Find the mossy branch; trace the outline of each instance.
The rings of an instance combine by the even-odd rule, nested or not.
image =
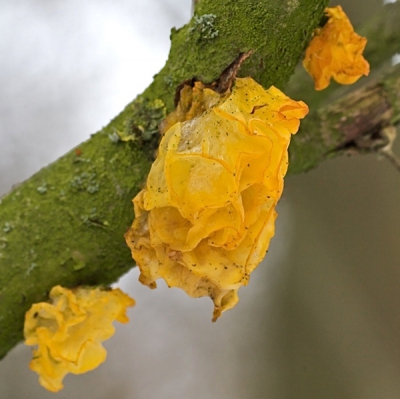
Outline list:
[[[203,0],[197,3],[194,18],[184,27],[171,33],[171,49],[167,63],[146,91],[133,102],[107,126],[84,143],[15,188],[0,201],[0,358],[22,339],[24,313],[33,303],[46,300],[49,290],[57,284],[69,287],[80,285],[106,285],[115,281],[134,265],[123,237],[133,218],[132,199],[141,188],[152,162],[154,144],[157,140],[157,125],[166,113],[173,109],[175,89],[182,81],[195,77],[208,82],[212,81],[241,53],[253,50],[255,54],[244,64],[241,74],[253,76],[266,87],[273,83],[281,87],[287,82],[329,0],[276,1],[272,0]]]
[[[399,99],[399,76],[398,67],[393,69],[391,65],[391,58],[396,53],[400,53],[400,25],[398,21],[400,17],[400,2],[383,6],[380,12],[364,23],[357,31],[368,39],[366,50],[364,54],[371,67],[370,77],[360,79],[357,83],[349,86],[342,86],[333,82],[328,88],[322,91],[313,90],[314,85],[310,77],[302,67],[298,67],[295,73],[291,78],[285,91],[289,96],[296,99],[300,98],[309,105],[310,113],[306,119],[301,123],[300,130],[293,139],[289,151],[291,160],[288,173],[300,173],[315,167],[325,160],[352,148],[352,152],[364,152],[368,151],[365,140],[367,139],[371,150],[377,151],[384,146],[385,140],[381,135],[380,129],[390,124],[398,124],[400,116]]]
[[[297,67],[295,72],[292,76],[285,90],[286,94],[293,98],[301,98],[312,109],[320,108],[335,99],[339,98],[360,87],[370,80],[374,80],[391,67],[391,59],[393,55],[400,52],[400,25],[398,22],[400,19],[400,2],[385,5],[381,8],[380,12],[375,14],[360,27],[355,27],[356,32],[368,39],[367,45],[364,52],[365,57],[370,64],[371,70],[369,77],[360,79],[358,83],[348,86],[339,85],[334,82],[326,89],[322,91],[312,90],[313,86],[312,79],[301,65]]]
[[[392,144],[393,139],[385,134],[385,128],[392,126],[398,126],[400,122],[400,64],[378,80],[369,81],[356,90],[320,108],[313,109],[301,124],[300,130],[297,134],[296,140],[292,140],[289,150],[290,156],[290,169],[291,173],[303,172],[314,167],[327,159],[345,152],[350,153],[380,152]]]
[[[282,88],[286,84],[327,4],[328,0],[202,0],[197,2],[194,16],[187,26],[172,32],[170,54],[166,65],[146,91],[128,106],[123,112],[89,140],[70,152],[17,187],[0,201],[0,358],[21,339],[24,314],[32,303],[45,300],[51,287],[57,284],[69,287],[80,285],[106,285],[115,281],[134,265],[122,236],[133,219],[131,200],[140,189],[151,165],[154,145],[157,141],[157,125],[167,112],[172,111],[176,86],[183,81],[194,77],[210,83],[240,54],[253,50],[253,54],[244,64],[240,72],[241,76],[251,76],[266,87],[272,84]],[[297,140],[303,152],[314,140],[311,130],[306,140],[300,136]],[[307,169],[310,165],[297,162],[294,150],[292,166],[296,171]]]

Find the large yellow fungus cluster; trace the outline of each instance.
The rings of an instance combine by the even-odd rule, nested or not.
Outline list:
[[[163,278],[169,286],[182,288],[192,297],[210,296],[214,303],[214,321],[226,310],[232,308],[238,301],[237,290],[248,283],[250,274],[262,260],[274,233],[275,207],[283,191],[283,179],[288,166],[287,148],[292,134],[297,132],[301,120],[308,112],[308,107],[302,102],[293,101],[272,85],[267,91],[250,78],[237,79],[231,94],[221,97],[211,90],[197,87],[193,90],[182,91],[178,113],[167,119],[166,131],[161,141],[157,158],[152,166],[145,187],[133,200],[136,217],[131,228],[126,234],[126,240],[140,269],[140,282],[155,289],[157,279]],[[189,119],[182,109],[192,112],[193,119]],[[195,107],[189,104],[188,97],[192,97]]]
[[[114,333],[112,322],[116,320],[123,323],[127,323],[126,308],[134,305],[135,301],[118,289],[108,290],[79,288],[71,290],[56,285],[50,292],[51,303],[35,303],[26,314],[24,332],[26,345],[34,345],[38,347],[33,352],[33,358],[30,364],[30,368],[39,374],[39,381],[42,386],[53,392],[57,392],[63,388],[62,379],[69,373],[80,374],[94,369],[106,359],[106,351],[100,342],[110,338]]]
[[[369,74],[369,64],[364,58],[362,54],[367,42],[366,38],[362,37],[355,33],[350,21],[340,6],[325,9],[328,20],[324,27],[316,29],[315,34],[308,47],[302,64],[315,81],[315,90],[324,90],[330,83],[331,77],[337,82],[341,84],[352,84],[358,80],[361,76]]]

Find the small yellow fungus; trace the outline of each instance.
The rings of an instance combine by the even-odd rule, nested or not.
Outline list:
[[[221,96],[210,90],[197,85],[192,89],[182,89],[180,104],[175,112],[167,119],[165,132],[161,141],[157,158],[152,166],[145,188],[133,199],[136,218],[126,234],[126,241],[140,270],[140,282],[155,289],[157,278],[163,278],[169,286],[182,288],[192,297],[210,296],[214,303],[213,322],[226,310],[235,306],[238,301],[237,290],[248,283],[250,274],[262,260],[274,233],[275,207],[283,191],[283,179],[288,166],[287,150],[291,137],[299,128],[299,120],[308,113],[308,107],[301,101],[293,101],[273,86],[266,90],[250,78],[237,79],[232,92]],[[200,97],[203,107],[196,102]]]
[[[124,323],[128,321],[126,314],[127,307],[133,306],[135,301],[119,289],[107,290],[87,288],[81,287],[71,290],[56,285],[50,292],[51,303],[35,303],[26,314],[24,328],[25,344],[31,346],[36,345],[37,349],[33,351],[33,358],[30,364],[30,368],[39,374],[39,381],[42,386],[52,392],[57,392],[63,388],[62,380],[67,373],[81,374],[94,369],[106,359],[106,351],[100,342],[108,339],[113,335],[115,330],[112,324],[114,320]]]
[[[362,37],[355,33],[350,21],[340,6],[324,9],[328,19],[324,27],[315,29],[315,35],[307,48],[303,62],[304,67],[314,80],[316,90],[324,90],[330,83],[332,77],[337,83],[349,85],[355,82],[363,75],[369,75],[369,64],[365,59],[362,54],[367,42],[366,38]]]

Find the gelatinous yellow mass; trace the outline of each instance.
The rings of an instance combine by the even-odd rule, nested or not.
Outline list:
[[[363,75],[369,75],[369,64],[364,58],[362,54],[367,42],[367,39],[358,35],[354,30],[348,18],[340,6],[324,9],[328,19],[323,28],[316,29],[315,34],[306,51],[303,63],[304,67],[315,81],[315,90],[322,90],[328,86],[331,78],[341,84],[351,84],[355,82]]]
[[[157,278],[163,278],[170,287],[180,287],[193,297],[210,296],[214,303],[214,321],[226,310],[232,308],[238,301],[237,290],[248,283],[250,274],[262,260],[274,234],[275,206],[282,193],[284,176],[288,165],[287,150],[291,135],[298,131],[300,120],[308,113],[308,107],[302,102],[293,101],[273,86],[266,91],[251,78],[237,79],[231,95],[220,96],[208,88],[202,91],[204,111],[194,113],[193,119],[187,120],[187,114],[182,109],[192,111],[202,107],[178,106],[177,113],[168,120],[181,120],[168,128],[161,141],[157,158],[152,166],[145,188],[133,199],[136,218],[126,236],[126,240],[140,269],[140,282],[155,289]],[[199,85],[192,90],[181,91],[181,104],[187,103],[187,97],[201,89]]]
[[[118,289],[108,290],[85,288],[79,288],[71,290],[56,285],[50,292],[51,303],[37,303],[26,313],[24,331],[26,345],[34,345],[38,347],[33,352],[33,358],[30,364],[30,368],[39,374],[39,383],[49,391],[56,392],[63,388],[62,380],[67,373],[81,374],[94,369],[106,359],[106,351],[100,342],[110,338],[114,333],[112,322],[116,320],[123,323],[127,323],[126,308],[135,305],[134,300]]]

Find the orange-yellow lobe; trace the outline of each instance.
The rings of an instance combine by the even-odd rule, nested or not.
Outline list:
[[[363,75],[369,75],[369,65],[362,54],[367,42],[367,39],[358,35],[354,30],[347,16],[340,6],[325,9],[328,20],[324,27],[316,29],[315,34],[306,51],[303,63],[304,67],[314,80],[316,90],[322,90],[328,86],[331,78],[341,84],[351,84],[355,82]]]
[[[33,352],[33,358],[30,364],[30,368],[39,374],[39,381],[42,386],[52,392],[57,392],[63,388],[62,379],[69,373],[80,374],[94,369],[106,359],[106,351],[100,342],[110,338],[114,333],[112,322],[116,320],[122,323],[127,323],[126,308],[135,305],[134,300],[118,289],[108,290],[85,288],[79,288],[71,290],[56,285],[50,292],[51,303],[35,303],[26,314],[24,328],[25,344],[31,346],[38,346]]]
[[[145,187],[133,200],[136,218],[126,235],[126,241],[140,270],[140,282],[155,289],[157,279],[163,278],[170,287],[179,287],[192,297],[210,296],[214,303],[214,321],[226,310],[232,308],[238,301],[237,290],[248,283],[250,274],[262,260],[274,233],[275,207],[283,191],[283,180],[288,164],[287,150],[291,136],[299,127],[299,120],[308,113],[308,107],[302,102],[293,101],[275,87],[265,90],[251,78],[236,79],[232,93],[221,96],[209,89],[203,89],[198,84],[193,91],[187,89],[181,93],[181,106],[167,119],[166,130],[161,141],[157,158],[152,166]],[[190,106],[190,97],[195,93],[197,98],[202,98],[202,105]]]

